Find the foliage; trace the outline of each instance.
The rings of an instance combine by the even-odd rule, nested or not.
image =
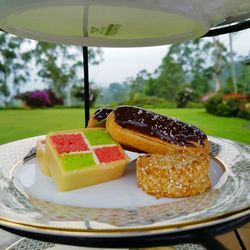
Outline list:
[[[247,97],[239,93],[228,93],[223,95],[223,100],[227,100],[226,101],[231,99],[244,100],[247,98]]]
[[[63,103],[63,102],[61,98],[56,97],[55,93],[50,89],[46,90],[42,90],[30,91],[17,95],[16,98],[21,100],[24,101],[27,106],[33,108],[52,107],[56,105],[62,105]]]
[[[225,93],[231,93],[233,89],[232,80],[228,75],[225,78],[224,72],[229,71],[227,58],[228,52],[225,46],[221,43],[219,39],[203,38],[179,44],[171,45],[161,63],[154,73],[150,73],[145,70],[141,70],[134,78],[122,83],[111,83],[108,88],[91,88],[90,99],[91,105],[98,104],[105,104],[126,102],[128,100],[135,100],[139,95],[144,96],[161,98],[172,104],[177,98],[179,107],[200,105],[190,96],[185,96],[182,92],[186,85],[193,89],[199,95],[203,96],[209,93],[221,90]],[[31,51],[26,49],[24,40],[4,33],[0,33],[0,45],[1,49],[0,60],[0,102],[10,105],[11,96],[19,93],[21,88],[29,78],[29,66],[32,65],[35,59],[37,73],[47,85],[58,96],[63,98],[67,97],[68,104],[71,105],[72,96],[76,97],[82,103],[84,96],[83,90],[78,83],[83,81],[82,68],[82,53],[81,48],[38,42],[32,43],[37,46]],[[244,94],[250,92],[250,67],[241,65],[238,61],[239,68],[238,77],[238,90]],[[103,60],[101,49],[95,49],[89,48],[89,63],[93,65],[99,64]],[[221,103],[221,109],[226,114],[232,113],[231,109],[237,105],[232,103]],[[145,98],[146,105],[156,105],[150,103],[149,98]],[[226,80],[226,86],[222,83]],[[28,64],[31,60],[32,64]]]
[[[245,94],[250,93],[250,66],[248,65],[244,65],[243,67],[242,65],[242,70],[238,80],[239,80],[240,87],[239,90],[240,91]]]
[[[204,103],[210,99],[212,97],[216,95],[216,93],[208,93],[200,97],[200,100],[203,104]]]
[[[209,82],[212,81],[213,77],[216,76],[216,69],[218,69],[218,77],[220,78],[221,72],[219,69],[225,68],[227,64],[226,58],[227,54],[226,47],[217,39],[209,40],[211,39],[199,39],[181,44],[175,44],[170,47],[169,53],[182,67],[191,87],[196,90],[203,94],[207,93],[212,88],[209,86]]]
[[[72,89],[72,93],[74,97],[80,101],[82,105],[84,104],[85,96],[84,91],[84,87],[81,85],[74,85]],[[90,107],[93,107],[97,98],[97,97],[99,93],[99,89],[97,88],[91,88],[90,86],[89,93],[89,103]]]
[[[131,79],[130,88],[130,98],[133,99],[135,95],[139,93],[143,93],[144,91],[145,82],[150,78],[150,74],[144,69],[145,70],[141,70],[136,76],[135,79]]]
[[[215,115],[219,115],[218,106],[219,105],[222,103],[223,99],[221,95],[215,95],[208,99],[205,103],[205,107],[208,113],[215,114]]]
[[[82,70],[82,52],[79,48],[71,46],[60,45],[49,43],[42,42],[38,42],[34,51],[33,50],[36,60],[36,64],[38,68],[38,74],[44,81],[55,93],[61,97],[66,97],[65,92],[70,92],[73,85],[75,85],[81,81],[83,81],[83,77],[79,77]],[[102,60],[102,49],[89,49],[89,64],[99,64]]]
[[[26,43],[24,39],[11,35],[4,33],[0,31],[0,46],[1,50],[0,57],[0,99],[4,104],[4,105],[8,107],[12,93],[19,94],[21,85],[26,83],[30,76],[27,62],[29,62],[31,58],[31,52],[27,50],[22,49],[23,44]]]
[[[231,93],[229,94],[223,95],[219,94],[212,97],[205,103],[205,105],[207,112],[220,116],[231,116],[238,117],[236,116],[242,117],[246,117],[247,119],[247,110],[244,110],[246,97],[244,97],[239,94]]]
[[[174,108],[175,106],[175,104],[167,101],[165,99],[154,96],[150,96],[141,95],[137,94],[132,98],[121,103],[118,103],[118,105],[122,105],[121,104],[125,105],[129,105],[142,107],[149,108],[147,107],[154,108]]]
[[[232,83],[231,79],[227,79],[227,80],[224,85],[222,89],[223,93],[227,94],[228,93],[232,93],[234,90],[233,81]],[[237,88],[239,93],[247,93],[247,89],[244,83],[242,82],[237,82]]]
[[[111,83],[108,88],[100,88],[100,92],[96,102],[98,105],[103,104],[107,105],[112,103],[123,102],[128,99],[132,99],[139,94],[150,96],[155,96],[172,102],[179,98],[179,92],[183,90],[187,86],[194,90],[197,96],[203,96],[220,89],[221,91],[229,93],[232,92],[232,88],[226,90],[225,86],[223,86],[223,82],[226,78],[224,74],[228,75],[229,70],[227,58],[228,52],[224,45],[217,39],[200,39],[180,44],[175,44],[170,47],[168,52],[162,61],[161,65],[152,74],[142,69],[134,78],[130,78],[129,81],[122,83]],[[239,83],[238,85],[238,89],[243,90],[243,85]],[[198,105],[199,107],[203,104],[193,104],[194,106]]]
[[[99,93],[97,99],[95,103],[98,105],[108,105],[112,103],[116,103],[125,101],[125,100],[129,99],[130,93],[130,86],[128,82],[125,82],[121,83],[112,83],[107,87],[100,87],[99,89]]]
[[[202,108],[203,109],[204,108],[204,104],[200,102],[188,102],[185,108],[192,109],[201,109]]]
[[[220,91],[221,87],[221,77],[223,68],[226,64],[227,62],[227,58],[228,54],[226,48],[223,43],[220,42],[218,38],[213,37],[213,46],[214,48],[212,52],[212,59],[214,60],[215,84],[215,92],[216,92]]]
[[[243,103],[240,108],[239,117],[240,117],[250,120],[250,102],[245,102],[247,103]]]
[[[227,64],[226,57],[228,53],[224,45],[219,40],[199,39],[184,43],[171,45],[166,55],[163,59],[161,64],[152,76],[144,72],[144,75],[148,76],[147,79],[144,79],[144,93],[149,96],[155,96],[169,100],[178,100],[178,107],[184,107],[189,99],[185,101],[182,97],[184,88],[187,85],[195,91],[199,95],[203,95],[211,91],[218,90],[220,89],[221,85],[220,81],[222,70],[226,68]],[[217,86],[212,86],[213,78],[215,78]],[[143,90],[141,86],[140,91]]]
[[[185,75],[186,80],[189,82],[191,88],[195,89],[204,95],[209,89],[209,82],[212,78],[212,69],[211,64],[208,60],[208,50],[211,46],[211,42],[203,39],[199,39],[181,44],[176,44],[171,46],[169,51],[169,55],[175,59],[175,61],[181,65]]]
[[[177,92],[176,97],[177,108],[183,108],[187,106],[188,102],[193,101],[197,101],[198,97],[198,95],[193,89],[189,88],[186,88]]]
[[[0,102],[4,102],[5,106],[9,104],[12,96],[14,96],[20,93],[20,88],[29,80],[30,74],[30,64],[27,62],[35,62],[37,67],[35,72],[46,83],[49,88],[59,96],[64,98],[66,96],[70,98],[71,87],[81,81],[82,81],[82,52],[80,46],[79,48],[71,46],[58,45],[44,42],[35,42],[31,43],[30,41],[15,36],[0,32],[0,45],[1,49],[0,60]],[[93,65],[99,64],[103,60],[102,55],[102,51],[100,48],[94,49],[90,48],[88,51],[89,55],[89,63]],[[31,44],[31,46],[26,46]]]
[[[175,97],[177,91],[181,89],[182,85],[185,84],[185,77],[184,72],[181,65],[177,62],[168,54],[164,58],[161,65],[158,69],[157,71],[157,75],[154,80],[152,78],[147,81],[145,88],[145,94],[149,96],[156,96],[170,101],[174,101]]]

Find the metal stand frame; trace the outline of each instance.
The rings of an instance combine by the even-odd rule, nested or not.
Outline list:
[[[88,47],[82,47],[83,57],[83,61],[84,79],[84,101],[85,119],[85,127],[87,127],[89,119],[90,108],[89,91],[89,77],[88,60]]]
[[[208,37],[221,35],[231,33],[241,31],[250,28],[250,21],[249,19],[247,20],[233,24],[221,26],[217,26],[217,27],[211,29],[203,36],[201,37]]]

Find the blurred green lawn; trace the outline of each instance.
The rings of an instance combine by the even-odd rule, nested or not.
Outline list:
[[[45,134],[51,131],[56,131],[66,129],[70,129],[79,128],[84,126],[84,111],[81,109],[43,109],[39,110],[0,110],[0,144],[1,144],[28,137]],[[226,138],[250,144],[250,121],[238,118],[217,117],[209,114],[203,109],[153,109],[153,111],[163,114],[171,116],[198,126],[206,133],[210,135]]]

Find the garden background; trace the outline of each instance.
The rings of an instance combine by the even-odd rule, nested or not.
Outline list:
[[[198,126],[209,135],[222,137],[250,144],[250,47],[247,54],[239,55],[233,49],[233,38],[229,36],[230,46],[226,46],[219,37],[215,38],[204,38],[185,43],[172,45],[167,47],[160,63],[152,73],[142,68],[134,77],[128,77],[120,82],[111,82],[104,86],[93,80],[90,84],[90,100],[92,113],[99,107],[104,106],[115,107],[119,105],[134,105],[150,109],[156,112],[180,119]],[[83,108],[84,98],[82,60],[82,48],[31,41],[1,32],[0,34],[0,144],[32,136],[44,134],[51,131],[84,127],[84,113]],[[89,48],[90,65],[101,65],[105,59],[105,54],[101,48]],[[27,89],[27,85],[33,87]],[[119,69],[119,59],[117,65]]]

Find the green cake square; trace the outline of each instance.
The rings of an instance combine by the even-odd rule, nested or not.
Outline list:
[[[84,134],[87,139],[89,142],[91,146],[104,145],[115,144],[114,140],[112,138],[108,133],[107,131],[103,130],[90,130],[88,131],[84,131]]]
[[[96,164],[92,153],[80,153],[76,154],[66,154],[62,156],[59,158],[65,171],[70,171],[78,169],[81,169],[89,167],[94,167]]]

